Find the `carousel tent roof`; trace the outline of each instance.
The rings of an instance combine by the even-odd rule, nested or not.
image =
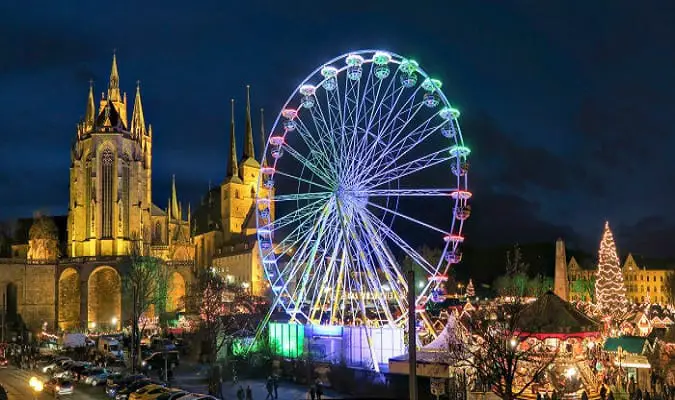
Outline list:
[[[520,313],[518,324],[518,328],[524,332],[533,333],[568,334],[580,333],[599,332],[600,327],[599,323],[576,309],[569,303],[563,300],[551,291],[548,291],[532,303],[526,306]]]

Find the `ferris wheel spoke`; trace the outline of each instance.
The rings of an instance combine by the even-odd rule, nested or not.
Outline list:
[[[450,234],[444,230],[431,225],[424,222],[408,216],[399,212],[386,207],[381,206],[372,202],[368,201],[367,203],[372,206],[381,210],[388,212],[412,222],[438,232],[445,236]]]
[[[311,109],[311,114],[316,130],[319,135],[319,140],[322,140],[331,151],[332,159],[337,161],[339,158],[339,154],[334,141],[332,133],[332,129],[330,126],[330,121],[327,119],[319,100],[314,94],[315,104]]]
[[[331,169],[330,155],[329,154],[323,143],[322,135],[314,135],[317,137],[312,137],[309,130],[305,125],[301,118],[299,116],[295,118],[296,124],[296,131],[302,139],[312,155],[313,155],[323,169],[327,171]]]
[[[323,205],[321,201],[323,199],[318,199],[299,208],[271,222],[259,226],[259,229],[267,230],[276,229],[280,229],[284,227],[295,223],[298,221],[305,221],[309,220],[310,216],[318,211]]]
[[[372,170],[378,168],[384,159],[391,156],[392,149],[399,149],[405,145],[406,139],[411,139],[408,141],[414,141],[414,138],[409,137],[412,135],[406,135],[401,143],[398,142],[398,138],[405,128],[410,120],[415,117],[423,106],[422,102],[412,104],[407,110],[407,118],[401,126],[392,125],[382,129],[384,131],[393,133],[390,138],[383,138],[385,141],[384,147],[380,148],[373,146],[366,152],[364,158],[371,161],[367,164],[370,166],[366,169],[361,171],[361,176],[369,176],[368,173]],[[401,117],[398,116],[394,118],[397,120]],[[431,121],[430,117],[427,121]],[[403,112],[403,109],[399,114]]]
[[[285,195],[278,195],[273,197],[273,201],[276,202],[293,201],[304,200],[325,199],[333,195],[333,192],[312,192],[308,193],[300,193]]]
[[[400,197],[450,197],[450,195],[458,190],[457,188],[427,188],[425,189],[368,189],[360,190],[355,194],[359,196],[378,197],[387,197],[391,196]]]
[[[378,151],[376,159],[369,163],[369,167],[361,171],[361,176],[369,176],[373,175],[375,171],[388,169],[404,156],[416,147],[444,125],[444,122],[430,128],[429,126],[434,116],[430,117],[406,134],[401,135],[407,126],[407,122],[398,128],[392,137],[381,151]],[[416,116],[420,109],[423,105],[421,103],[416,106],[416,109],[412,117]],[[371,158],[375,154],[372,149],[366,157]]]
[[[400,309],[406,309],[407,300],[402,295],[407,289],[405,280],[400,271],[399,265],[391,253],[388,247],[371,223],[372,221],[368,216],[360,212],[359,218],[365,233],[365,237],[369,240],[372,249],[380,249],[383,251],[374,251],[378,260],[377,261],[384,273],[385,279]],[[384,290],[381,286],[380,290]]]
[[[383,171],[380,176],[375,176],[365,179],[364,184],[368,185],[373,188],[380,186],[418,172],[449,160],[455,158],[448,153],[451,147],[447,147],[415,160],[410,161],[395,167],[388,171]]]
[[[368,214],[367,218],[371,224],[376,225],[376,229],[387,237],[410,257],[411,260],[424,269],[427,274],[432,275],[437,272],[437,269],[433,266],[422,256],[409,245],[388,226],[384,224],[369,211],[365,210]]]
[[[328,173],[324,170],[320,168],[314,163],[306,158],[292,147],[286,144],[284,147],[286,149],[288,154],[289,154],[302,164],[305,167],[311,170],[314,174],[320,178],[329,185],[335,185],[335,179],[330,177]]]
[[[326,230],[325,220],[331,215],[325,211],[319,220],[313,229],[313,238],[316,233],[316,239],[303,243],[303,256],[306,255],[307,262],[312,262],[315,256]],[[301,275],[300,281],[291,298],[295,299],[295,303],[301,307],[304,303],[308,288],[308,281],[310,278],[310,272],[311,268],[305,268]],[[306,258],[301,256],[300,260],[304,260]]]
[[[276,170],[274,175],[278,175],[286,177],[292,179],[296,181],[305,183],[311,185],[313,185],[326,190],[330,191],[331,189],[329,187],[319,183],[300,177],[290,174],[280,170]]]

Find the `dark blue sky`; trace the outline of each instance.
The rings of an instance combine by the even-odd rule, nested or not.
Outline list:
[[[463,111],[463,132],[473,151],[471,177],[475,202],[467,237],[475,246],[517,241],[552,240],[559,236],[592,251],[597,247],[605,218],[614,226],[621,252],[641,252],[652,256],[675,255],[675,217],[672,211],[675,176],[673,121],[675,101],[675,6],[670,2],[588,1],[524,2],[374,1],[353,2],[277,1],[230,2],[219,0],[190,2],[162,1],[68,2],[6,2],[0,6],[0,105],[3,123],[0,153],[0,219],[30,215],[34,209],[45,209],[54,214],[65,213],[68,200],[69,148],[78,118],[84,114],[89,78],[95,79],[97,94],[105,89],[113,49],[117,49],[122,87],[132,96],[136,80],[141,80],[146,120],[154,125],[153,198],[163,207],[169,194],[170,174],[176,174],[180,197],[195,204],[210,182],[221,182],[225,173],[230,97],[238,100],[238,127],[243,128],[245,84],[251,84],[253,109],[266,108],[269,125],[290,92],[312,69],[336,55],[362,48],[383,48],[417,59],[424,69],[443,80],[446,96]]]

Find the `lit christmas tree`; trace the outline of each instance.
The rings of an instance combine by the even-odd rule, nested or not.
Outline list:
[[[475,296],[475,291],[473,283],[471,279],[470,279],[468,284],[466,288],[466,295],[469,299],[470,298]]]
[[[597,275],[595,287],[596,297],[597,304],[604,314],[617,317],[626,312],[627,306],[626,291],[615,244],[613,236],[608,223],[606,222],[602,239],[600,244]]]

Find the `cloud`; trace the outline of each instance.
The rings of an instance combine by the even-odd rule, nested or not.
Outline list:
[[[675,237],[675,222],[658,215],[651,215],[642,218],[631,224],[620,224],[614,230],[616,238],[617,246],[622,254],[629,252],[647,255],[651,257],[661,257],[666,258],[675,257],[675,249],[672,244],[672,238]]]
[[[8,8],[0,9],[0,46],[3,50],[2,62],[0,62],[0,78],[5,78],[11,74],[30,74],[62,66],[72,66],[91,59],[103,48],[108,46],[102,46],[104,37],[98,34],[106,30],[89,30],[82,24],[65,19],[51,18],[45,18],[45,16],[33,15],[25,9],[12,9]],[[45,15],[50,15],[50,6],[46,5]]]

